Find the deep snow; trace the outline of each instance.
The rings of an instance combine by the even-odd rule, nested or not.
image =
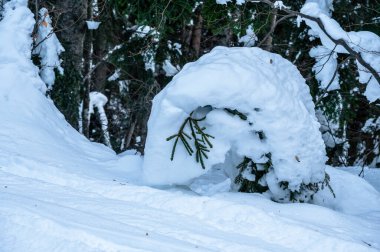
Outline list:
[[[118,155],[103,145],[92,143],[70,127],[52,103],[43,95],[44,85],[30,59],[30,38],[22,34],[30,32],[33,27],[32,13],[25,7],[26,1],[18,0],[0,25],[0,34],[10,40],[0,40],[0,225],[0,252],[61,251],[256,251],[375,251],[380,249],[380,193],[363,179],[343,171],[327,167],[335,193],[336,199],[326,190],[318,194],[316,200],[320,206],[307,204],[277,204],[258,194],[218,193],[211,196],[200,196],[185,187],[167,187],[155,188],[144,186],[141,179],[142,158],[130,152]]]

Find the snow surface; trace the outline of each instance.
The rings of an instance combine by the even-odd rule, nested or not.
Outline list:
[[[290,190],[299,190],[300,185],[319,182],[324,179],[325,147],[322,139],[308,87],[296,67],[280,56],[257,48],[235,48],[217,47],[208,54],[201,57],[198,61],[187,64],[159,94],[155,97],[149,121],[144,163],[144,176],[147,182],[153,184],[171,184],[188,185],[196,178],[204,174],[218,164],[225,164],[225,171],[233,181],[237,174],[236,166],[240,163],[244,156],[251,158],[257,164],[265,163],[266,153],[271,153],[273,168],[266,176],[265,180],[275,197],[284,198],[278,185],[279,181],[288,181]],[[173,161],[169,160],[174,141],[166,141],[167,138],[177,133],[185,120],[196,108],[210,106],[215,109],[208,113],[204,123],[207,133],[216,138],[211,140],[213,146],[205,162],[205,170],[196,164],[195,158],[187,153],[180,141],[177,146]],[[247,115],[247,122],[225,112],[223,108],[235,109]],[[255,132],[263,131],[266,139],[261,141]],[[228,153],[232,154],[233,158],[226,158]]]
[[[7,7],[4,20],[0,22],[0,34],[13,39],[9,42],[0,41],[0,205],[0,252],[66,251],[70,252],[117,251],[322,251],[375,251],[380,249],[380,194],[363,179],[339,170],[327,168],[337,197],[333,200],[329,191],[323,190],[319,196],[320,204],[328,207],[306,204],[278,204],[259,194],[221,193],[211,196],[200,196],[183,187],[152,188],[141,184],[141,174],[142,158],[129,152],[118,155],[103,145],[92,143],[70,127],[52,103],[41,92],[44,85],[30,59],[30,37],[25,35],[31,33],[33,20],[31,12],[26,8],[27,1],[13,0]],[[16,29],[8,29],[7,25],[13,21]]]
[[[338,169],[345,171],[346,171],[357,176],[359,176],[363,178],[370,183],[373,187],[379,191],[380,191],[380,169],[376,168],[375,168],[355,166],[353,167],[341,167]]]

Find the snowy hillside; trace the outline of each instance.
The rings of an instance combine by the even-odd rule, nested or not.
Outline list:
[[[0,252],[65,251],[69,252],[100,251],[259,251],[380,251],[380,193],[363,179],[346,172],[326,166],[336,198],[334,198],[327,187],[315,195],[315,204],[278,204],[262,195],[227,192],[202,197],[186,187],[167,186],[149,187],[141,180],[143,158],[131,152],[118,155],[103,145],[92,143],[68,125],[61,114],[44,94],[44,85],[30,59],[30,38],[17,35],[16,31],[32,32],[33,26],[32,13],[25,7],[26,1],[13,1],[16,5],[9,9],[0,25],[0,35],[8,34],[7,40],[0,39],[0,234]]]

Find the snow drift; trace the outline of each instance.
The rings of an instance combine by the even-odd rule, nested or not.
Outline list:
[[[140,157],[125,157],[123,162],[128,159],[131,165],[121,164],[117,155],[110,149],[100,144],[92,143],[70,126],[51,101],[45,96],[46,84],[41,80],[38,69],[31,60],[31,50],[32,40],[31,35],[35,21],[31,12],[27,7],[27,1],[10,1],[5,6],[4,18],[0,23],[0,76],[1,80],[0,85],[0,142],[6,143],[0,152],[0,169],[9,170],[24,176],[28,175],[41,179],[47,179],[63,184],[75,183],[69,176],[77,177],[79,173],[86,177],[94,177],[106,179],[110,177],[109,170],[125,169],[139,162]],[[114,166],[105,168],[105,161]],[[88,166],[85,170],[82,165]]]
[[[148,132],[143,169],[145,180],[152,184],[189,184],[193,180],[219,164],[224,164],[224,170],[233,180],[236,176],[236,167],[244,157],[248,157],[258,164],[268,162],[268,153],[271,154],[271,168],[261,183],[269,186],[270,191],[279,198],[285,197],[279,184],[284,181],[288,182],[288,190],[299,191],[302,184],[316,183],[324,180],[325,147],[320,132],[308,86],[294,65],[278,55],[267,52],[257,48],[231,48],[217,47],[194,63],[187,64],[183,69],[154,100],[151,116],[148,123]],[[206,120],[200,122],[206,129],[207,133],[215,137],[212,141],[213,147],[205,160],[205,170],[195,163],[195,159],[187,153],[185,147],[177,145],[173,161],[169,160],[173,147],[173,142],[165,140],[176,133],[183,123],[195,110],[198,117],[207,116]],[[230,113],[226,113],[225,109],[236,110],[245,117],[245,121]],[[260,138],[260,132],[265,133],[265,139]]]

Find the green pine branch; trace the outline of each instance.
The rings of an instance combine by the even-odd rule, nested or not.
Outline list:
[[[195,153],[195,159],[198,164],[199,162],[204,170],[205,168],[204,158],[209,159],[207,154],[213,146],[209,138],[215,138],[209,134],[205,132],[206,127],[200,127],[198,122],[205,120],[206,117],[199,119],[192,118],[193,111],[189,117],[185,119],[178,132],[178,133],[171,136],[166,139],[168,142],[174,139],[174,144],[172,149],[171,158],[172,162],[174,160],[175,152],[180,139],[187,152],[191,157]],[[184,131],[187,125],[190,130],[190,135]],[[193,141],[194,150],[189,141]]]

